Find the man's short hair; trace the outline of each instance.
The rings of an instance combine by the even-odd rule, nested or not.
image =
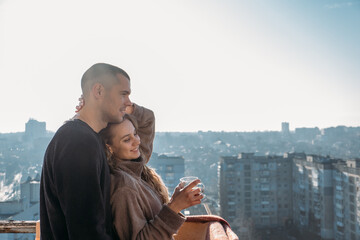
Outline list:
[[[106,75],[111,75],[115,77],[116,77],[117,74],[120,74],[127,78],[130,82],[130,78],[128,74],[122,69],[118,67],[105,63],[97,63],[93,65],[83,74],[81,81],[81,86],[83,94],[84,94],[88,91],[87,87],[90,83],[92,85],[91,86],[99,80],[101,76]]]

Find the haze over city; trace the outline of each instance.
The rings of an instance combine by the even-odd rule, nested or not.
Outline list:
[[[290,129],[301,127],[360,126],[360,1],[323,0],[283,1],[279,0],[269,1],[202,0],[108,1],[90,1],[0,0],[0,77],[2,85],[0,133],[24,131],[26,122],[31,118],[46,122],[48,130],[55,131],[64,121],[73,116],[77,100],[81,93],[80,80],[84,71],[96,62],[106,62],[120,67],[127,71],[131,78],[132,91],[131,100],[156,112],[156,131],[253,131],[280,130],[281,122],[290,122]]]

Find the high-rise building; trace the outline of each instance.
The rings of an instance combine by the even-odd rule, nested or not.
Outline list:
[[[46,134],[46,122],[40,122],[34,119],[29,119],[29,120],[25,125],[25,135],[27,139],[33,139],[41,137],[44,137]]]
[[[293,220],[296,226],[303,232],[307,232],[314,235],[314,237],[319,237],[322,239],[334,239],[333,226],[334,213],[333,196],[333,164],[336,160],[326,157],[314,155],[307,155],[305,156],[295,156],[293,160],[293,197]]]
[[[256,227],[261,228],[285,226],[292,217],[292,195],[290,194],[292,187],[292,160],[284,156],[256,156],[252,153],[242,153],[237,156],[226,157],[226,156],[220,158],[219,175],[220,200],[221,216],[228,220],[230,224],[239,235],[242,236],[240,229],[250,231],[251,226],[243,227],[249,222],[253,223]]]
[[[312,239],[334,239],[339,240],[352,239],[360,239],[360,159],[346,161],[317,155],[307,155],[303,153],[284,154],[283,156],[257,156],[252,153],[242,153],[237,156],[221,156],[219,165],[220,215],[229,221],[232,227],[242,239],[251,239],[251,229],[280,227],[294,224],[301,232]]]
[[[343,240],[348,239],[353,240],[360,239],[360,158],[355,160],[340,161],[334,165],[334,178],[333,176],[334,184],[334,219],[333,223],[334,233],[334,238],[337,240]]]
[[[289,134],[290,132],[289,127],[289,123],[287,122],[282,122],[281,125],[281,133],[285,135]]]

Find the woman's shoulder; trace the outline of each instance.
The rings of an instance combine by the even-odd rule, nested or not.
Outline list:
[[[115,192],[123,190],[123,189],[133,191],[138,191],[139,187],[139,179],[136,178],[127,172],[121,169],[115,169],[111,171],[111,194],[115,193]]]

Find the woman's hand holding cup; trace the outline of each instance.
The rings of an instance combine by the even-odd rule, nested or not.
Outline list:
[[[185,182],[180,182],[176,188],[175,189],[174,193],[171,198],[169,204],[168,202],[168,207],[172,209],[174,212],[178,213],[182,210],[201,203],[201,199],[203,198],[203,195],[201,194],[203,190],[199,187],[196,186],[200,184],[201,184],[199,179],[195,179],[187,185],[186,184]]]

